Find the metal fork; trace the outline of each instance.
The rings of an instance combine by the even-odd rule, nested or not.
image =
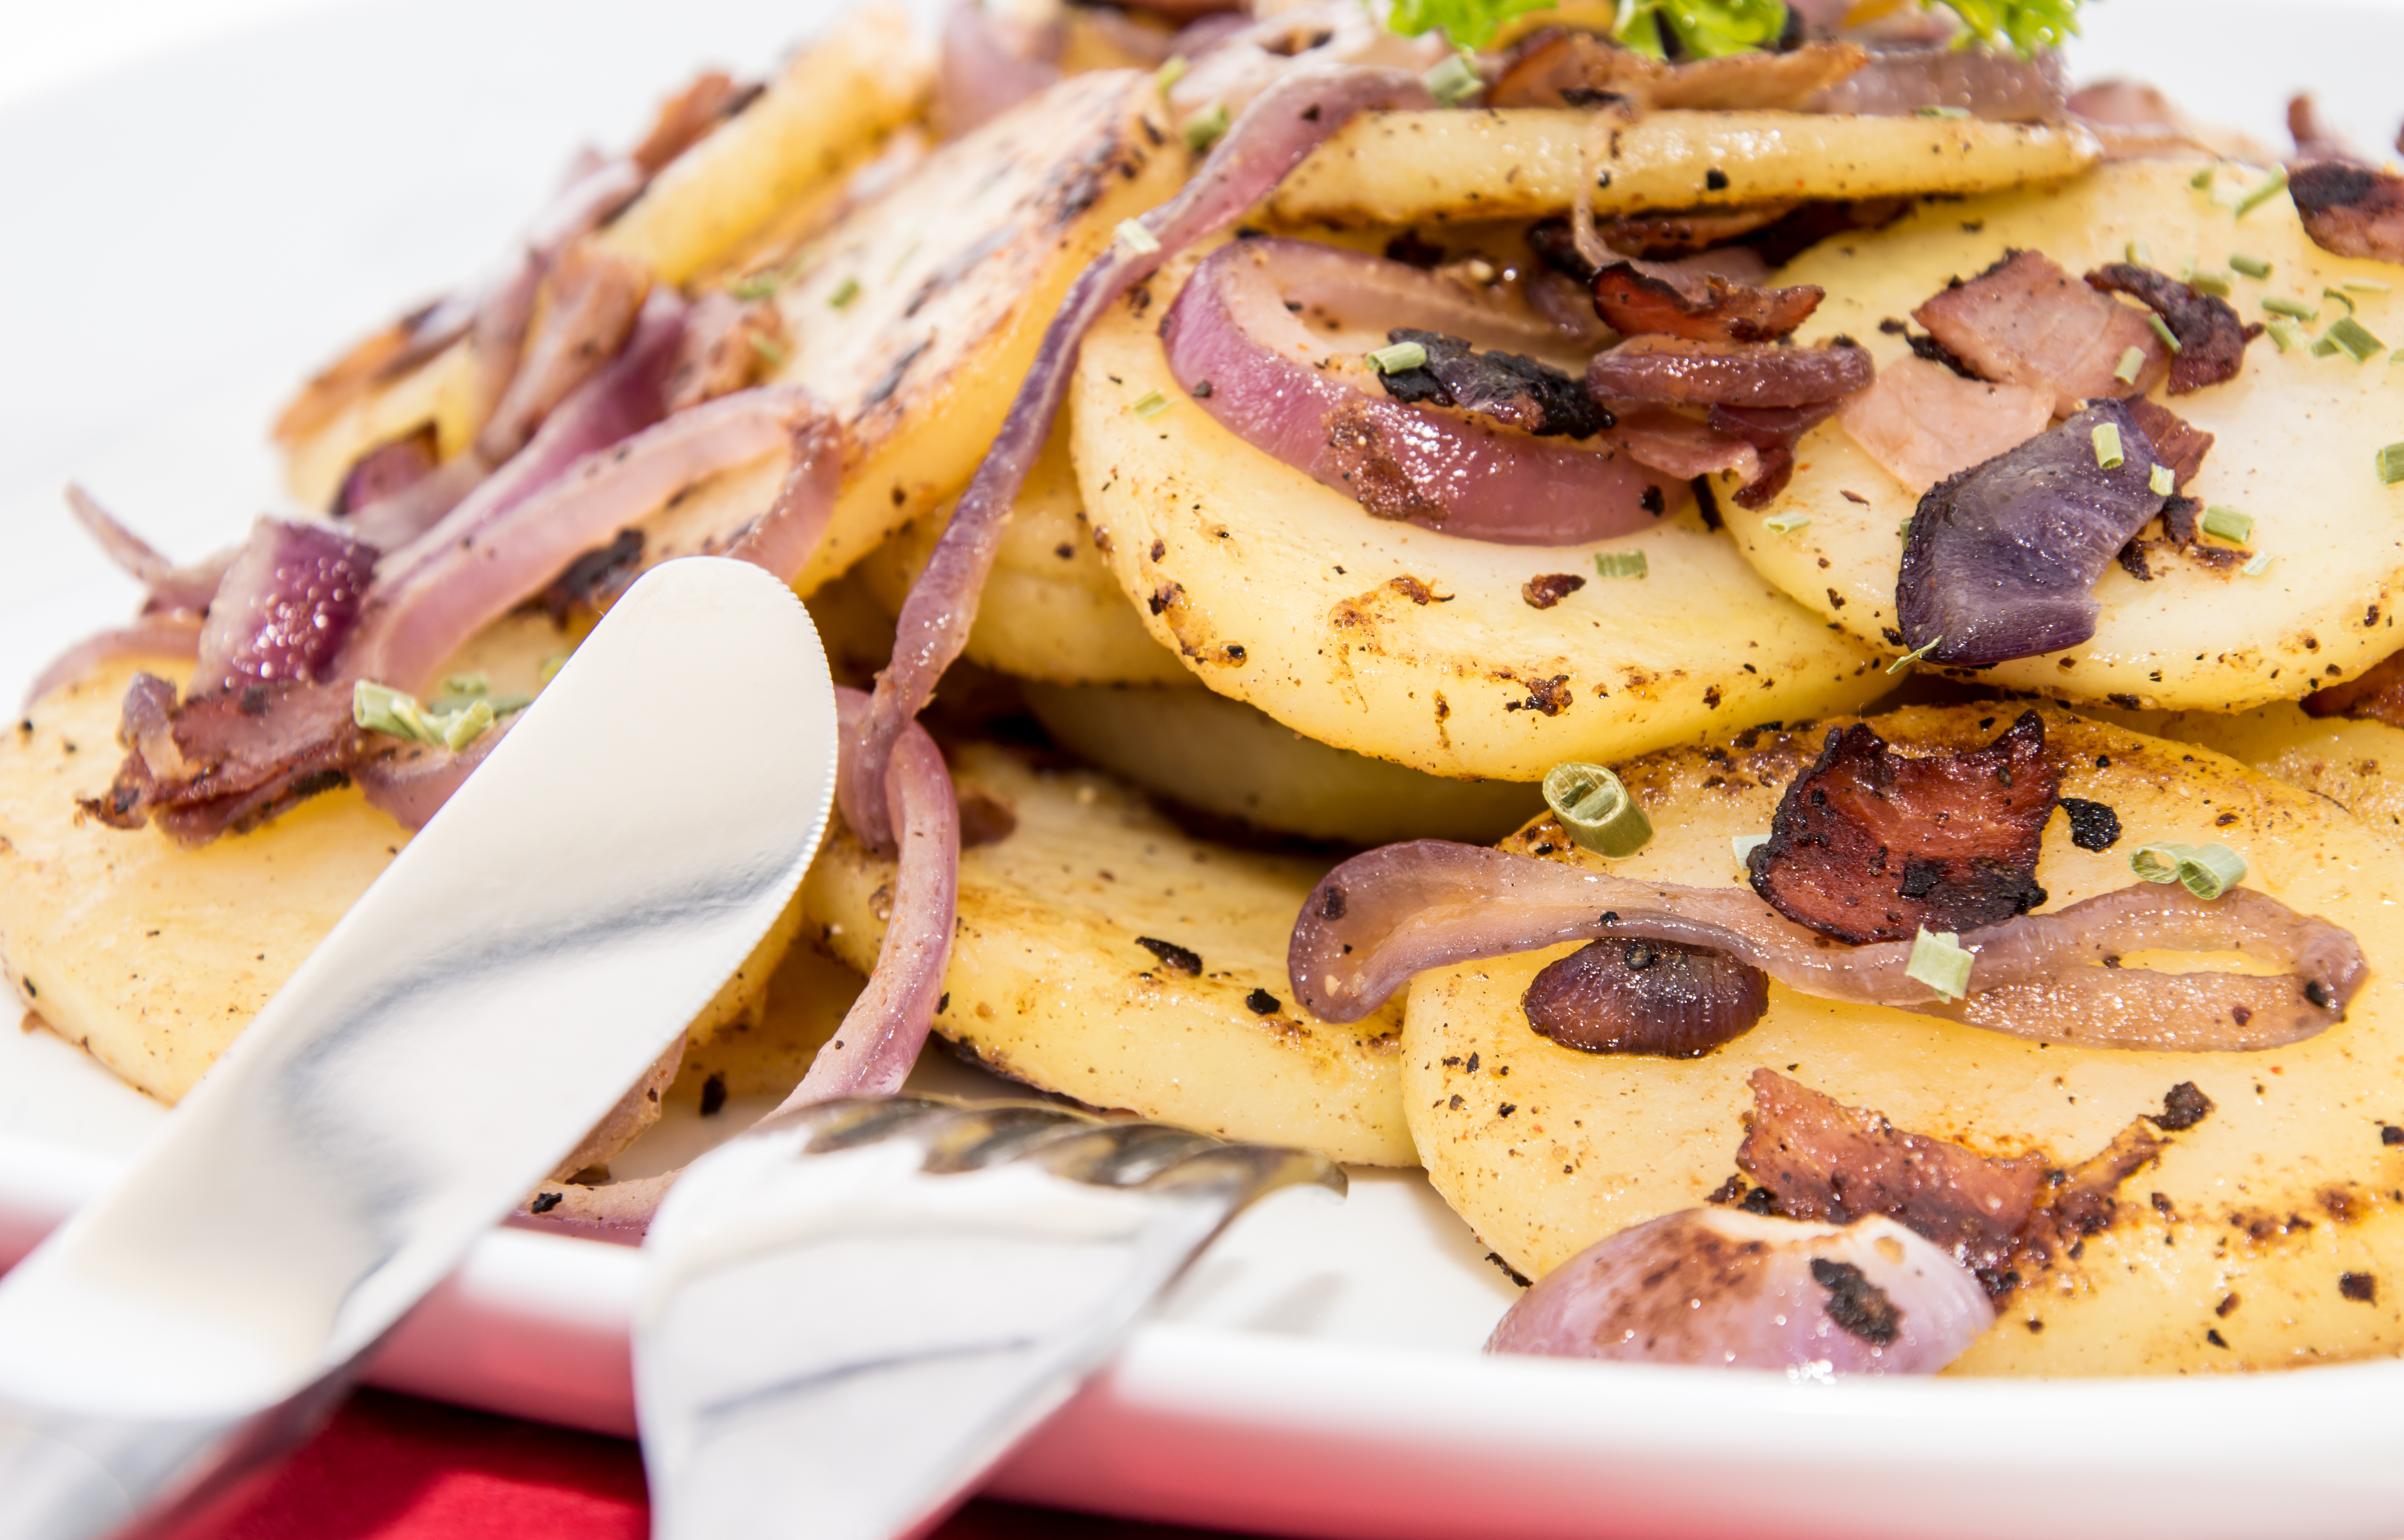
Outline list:
[[[702,1158],[678,1180],[651,1227],[635,1340],[635,1385],[657,1540],[732,1540],[804,1534],[834,1540],[888,1540],[929,1530],[1004,1453],[1101,1366],[1150,1300],[1249,1202],[1275,1188],[1304,1183],[1344,1193],[1343,1172],[1323,1158],[1291,1149],[1233,1144],[1152,1123],[1111,1122],[1041,1103],[964,1103],[910,1098],[837,1101],[773,1118]]]

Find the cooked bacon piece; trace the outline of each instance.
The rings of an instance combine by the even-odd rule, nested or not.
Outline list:
[[[1719,248],[1771,226],[1792,214],[1799,205],[1782,201],[1730,208],[1710,208],[1653,212],[1600,221],[1596,230],[1602,243],[1614,251],[1650,261],[1670,260]],[[1557,226],[1566,234],[1567,220],[1546,221],[1530,232],[1531,243],[1537,239],[1538,229]],[[1592,278],[1590,267],[1581,277]]]
[[[1872,1214],[1889,1216],[1951,1253],[1973,1270],[1992,1269],[2011,1256],[2016,1239],[2032,1219],[2048,1162],[2041,1157],[1990,1158],[1948,1141],[1897,1130],[1880,1113],[1850,1106],[1763,1067],[1747,1077],[1755,1101],[1736,1163],[1777,1199],[1777,1211],[1785,1217],[1843,1224]]]
[[[2176,414],[2143,396],[2127,400],[2123,406],[2150,440],[2157,462],[2173,469],[2175,487],[2182,489],[2194,478],[2215,439],[2214,435],[2193,426]]]
[[[1914,493],[1922,493],[1945,479],[1997,456],[2046,429],[2052,415],[2053,393],[2039,387],[1966,380],[1940,364],[1907,356],[1886,364],[1870,388],[1846,399],[1838,409],[1839,423],[1866,453]]]
[[[1966,283],[1957,282],[1915,309],[1913,315],[1942,346],[1985,379],[2039,386],[2053,391],[2055,414],[2067,416],[2080,401],[2142,395],[2166,377],[2171,355],[2142,313],[2084,285],[2040,252],[2013,250],[2000,262]],[[2133,382],[2117,378],[2121,358],[2131,347],[2139,350],[2144,361]]]
[[[2340,161],[2359,165],[2369,165],[2341,132],[2320,117],[2314,98],[2307,91],[2291,97],[2285,114],[2287,128],[2295,145],[2295,160],[2301,161]]]
[[[2355,679],[2325,688],[2304,698],[2301,708],[2311,716],[2373,720],[2404,728],[2404,650],[2389,656]]]
[[[2034,877],[2043,829],[2056,804],[2060,772],[2045,756],[2043,717],[2029,711],[1985,748],[1922,757],[1899,755],[1866,723],[1830,732],[1819,759],[1790,784],[1773,819],[1770,838],[1752,852],[1747,864],[1754,891],[1788,918],[1849,944],[1913,939],[1917,931],[1963,933],[2005,921],[2036,908],[2047,896]]]
[[[137,673],[129,689],[121,735],[130,752],[106,795],[79,802],[83,811],[111,826],[132,830],[148,820],[181,843],[195,846],[256,826],[303,799],[348,783],[350,770],[378,747],[352,720],[351,688],[299,683],[253,684],[198,697],[173,708],[174,687],[152,676]]]
[[[2259,323],[2247,326],[2227,302],[2143,265],[2123,261],[2088,272],[2086,282],[2097,291],[2130,295],[2152,310],[2178,339],[2182,350],[2171,358],[2168,372],[2168,393],[2179,395],[2234,378],[2241,370],[2246,345],[2265,329]]]
[[[1752,482],[1762,469],[1762,454],[1746,441],[1715,431],[1709,423],[1667,409],[1644,408],[1619,413],[1614,436],[1636,461],[1684,481],[1713,473],[1733,472]]]
[[[1816,284],[1771,289],[1733,282],[1724,277],[1630,259],[1605,264],[1592,279],[1597,314],[1623,334],[1666,334],[1698,340],[1745,343],[1773,342],[1789,335],[1817,309],[1826,291]]]
[[[337,517],[344,517],[416,484],[434,469],[439,461],[436,428],[430,421],[412,431],[371,448],[355,460],[336,492],[329,512]]]
[[[1762,467],[1734,495],[1739,505],[1750,508],[1762,507],[1786,487],[1794,470],[1794,447],[1809,430],[1836,413],[1841,403],[1831,401],[1796,408],[1739,408],[1715,405],[1710,409],[1709,423],[1714,430],[1752,445],[1759,453]]]
[[[721,71],[706,71],[663,104],[645,139],[630,152],[629,158],[646,176],[653,175],[761,94],[761,86],[739,86]]]
[[[2323,160],[2292,167],[2287,187],[2307,234],[2315,243],[2336,255],[2404,263],[2404,175],[2334,160]]]
[[[1752,110],[1800,110],[1810,99],[1861,68],[1868,55],[1857,43],[1818,40],[1783,53],[1749,52],[1670,65],[1620,46],[1595,33],[1548,26],[1526,36],[1508,52],[1500,76],[1488,91],[1488,104],[1496,107],[1592,107],[1619,104],[1635,109]]]
[[[1597,355],[1588,366],[1587,392],[1608,406],[1618,401],[1670,405],[1795,408],[1836,400],[1871,384],[1874,369],[1867,351],[1848,340],[1810,347],[1702,342],[1682,338],[1649,336],[1631,339]]]
[[[750,386],[772,371],[772,360],[782,359],[787,345],[780,312],[769,302],[744,303],[722,290],[709,293],[694,302],[686,314],[663,395],[664,416]]]
[[[1589,437],[1604,429],[1608,417],[1569,375],[1530,357],[1501,351],[1480,352],[1461,339],[1417,328],[1394,328],[1389,332],[1390,343],[1419,343],[1429,357],[1422,368],[1380,373],[1379,380],[1388,395],[1408,403],[1433,403],[1474,411],[1537,437]]]

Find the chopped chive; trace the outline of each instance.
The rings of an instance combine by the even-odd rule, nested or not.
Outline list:
[[[1740,875],[1749,875],[1749,858],[1754,850],[1768,842],[1772,837],[1768,834],[1732,836],[1731,844],[1736,867]]]
[[[2339,344],[2325,334],[2322,338],[2313,341],[2309,351],[2314,358],[2323,358],[2333,356],[2341,350]]]
[[[2309,324],[2317,320],[2320,309],[2283,296],[2266,296],[2260,301],[2262,309],[2268,313],[2290,318]]]
[[[1185,76],[1190,68],[1189,61],[1182,54],[1173,55],[1161,64],[1155,72],[1155,89],[1165,93]]]
[[[1482,91],[1485,84],[1466,52],[1455,52],[1425,73],[1422,79],[1431,95],[1443,106],[1453,107]]]
[[[2274,554],[2265,552],[2256,554],[2240,567],[2241,574],[2249,576],[2259,576],[2265,574],[2278,558]]]
[[[1598,552],[1594,562],[1599,576],[1605,578],[1643,578],[1648,576],[1649,566],[1646,553],[1641,550],[1619,552]]]
[[[2143,239],[2133,238],[2126,243],[2124,249],[2124,256],[2129,262],[2150,266],[2151,259],[2149,247]]]
[[[1898,538],[1908,544],[1912,523],[1911,518],[1907,518],[1899,521],[1897,528]]]
[[[2108,470],[2119,468],[2125,462],[2124,449],[2117,425],[2103,423],[2092,429],[2090,437],[2098,467]]]
[[[2330,299],[2343,306],[2347,314],[2352,316],[2357,310],[2352,298],[2333,287],[2325,287],[2322,293],[2324,298]]]
[[[2324,339],[2345,352],[2358,363],[2366,362],[2384,347],[2383,340],[2370,332],[2352,314],[2340,319],[2327,329]]]
[[[761,299],[773,295],[780,285],[780,273],[775,269],[741,276],[729,284],[727,291],[732,297],[748,301]]]
[[[1231,118],[1224,103],[1214,101],[1187,119],[1181,131],[1182,137],[1190,151],[1198,154],[1205,152],[1225,134],[1231,125]]]
[[[2236,203],[2233,210],[2233,219],[2242,220],[2255,209],[2285,190],[2288,183],[2288,173],[2285,166],[2279,166],[2263,184],[2248,193]]]
[[[490,701],[479,699],[461,710],[449,714],[440,725],[440,741],[454,753],[465,750],[495,724],[496,713]]]
[[[1160,391],[1148,392],[1134,402],[1131,409],[1138,417],[1147,419],[1155,418],[1168,409],[1171,403]]]
[[[2391,285],[2383,281],[2365,279],[2351,279],[2342,281],[2341,286],[2346,290],[2356,293],[2374,294],[2385,294],[2391,292]]]
[[[1917,116],[1924,118],[1964,119],[1971,116],[1967,108],[1949,105],[1926,105],[1915,109]]]
[[[757,332],[747,331],[745,335],[748,344],[770,368],[781,370],[788,363],[788,355],[785,350],[774,340]]]
[[[2208,162],[2190,176],[2189,186],[2201,191],[2212,187],[2216,167]]]
[[[2205,534],[2237,544],[2243,544],[2251,534],[2255,522],[2253,516],[2225,505],[2209,505],[2201,518],[2201,526]]]
[[[1902,656],[1890,664],[1885,673],[1891,675],[1898,673],[1908,665],[1917,663],[1925,658],[1943,643],[1943,636],[1939,635],[1922,646]]]
[[[1764,519],[1764,526],[1774,533],[1782,535],[1789,534],[1810,523],[1810,515],[1798,513],[1782,513]]]
[[[2183,354],[2183,344],[2160,315],[2149,313],[2147,319],[2151,328],[2173,354]]]
[[[1148,255],[1158,252],[1161,248],[1160,243],[1153,231],[1139,219],[1129,218],[1121,221],[1116,229],[1115,241],[1138,255]]]
[[[491,688],[488,675],[481,671],[446,676],[442,682],[443,694],[447,697],[478,697],[490,695]]]
[[[2131,871],[2142,881],[2159,883],[2180,882],[2199,898],[2215,900],[2244,879],[2248,866],[2243,857],[2222,843],[2159,842],[2140,847],[2131,857]]]
[[[2268,332],[2278,351],[2284,354],[2295,348],[2306,345],[2307,340],[2301,330],[2291,322],[2282,319],[2269,323]]]
[[[1946,1002],[1964,999],[1976,955],[1960,946],[1957,932],[1933,932],[1919,927],[1906,968],[1907,977],[1929,986]]]
[[[2157,495],[2169,496],[2175,489],[2174,474],[2169,465],[2156,463],[2149,473],[2148,479],[2149,490]]]
[[[2228,258],[2229,266],[2237,272],[2255,279],[2267,279],[2272,271],[2272,264],[2267,260],[2245,254],[2231,254]]]
[[[2215,271],[2200,269],[2194,271],[2187,281],[2198,291],[2218,298],[2227,298],[2232,291],[2232,285],[2228,276]]]
[[[362,679],[354,685],[352,715],[356,725],[361,728],[417,742],[435,742],[440,740],[414,696]]]
[[[2124,383],[2133,383],[2143,370],[2145,355],[2142,349],[2132,346],[2124,351],[2115,370],[2115,378]]]
[[[1654,830],[1647,815],[1613,771],[1598,764],[1565,761],[1549,769],[1542,784],[1545,801],[1570,836],[1580,845],[1612,859],[1634,854],[1651,840]]]
[[[572,655],[572,650],[563,650],[547,656],[539,666],[538,674],[538,687],[548,686],[565,667]]]
[[[1424,346],[1417,341],[1405,341],[1373,350],[1364,356],[1380,374],[1391,374],[1424,368],[1428,361],[1428,354]]]
[[[2404,482],[2404,441],[2384,446],[2377,451],[2376,462],[2377,474],[2383,484],[2393,485]]]
[[[846,308],[857,298],[861,291],[857,277],[846,276],[830,295],[827,302],[830,308],[840,311]]]

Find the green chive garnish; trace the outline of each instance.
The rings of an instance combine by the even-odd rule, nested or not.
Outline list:
[[[1181,131],[1182,137],[1190,151],[1198,154],[1205,152],[1225,134],[1231,125],[1231,118],[1223,102],[1213,102],[1187,119]]]
[[[2157,495],[2169,496],[2175,489],[2174,474],[2169,465],[2158,463],[2153,465],[2148,476],[2149,490]]]
[[[1169,409],[1171,402],[1160,392],[1155,390],[1147,393],[1133,402],[1132,410],[1140,418],[1149,419],[1155,418]]]
[[[1373,350],[1365,357],[1380,374],[1391,374],[1424,368],[1428,361],[1428,354],[1424,346],[1417,341],[1405,341]]]
[[[481,671],[446,676],[442,683],[444,697],[482,697],[492,693],[488,675]]]
[[[1898,522],[1898,538],[1907,543],[1909,538],[1912,522],[1911,518],[1906,518]]]
[[[422,742],[440,742],[440,736],[414,696],[364,679],[354,684],[353,713],[355,724],[362,728]]]
[[[2256,554],[2240,568],[2242,575],[2249,576],[2259,576],[2265,574],[2278,558],[2274,555],[2267,552]]]
[[[2309,324],[2317,320],[2320,309],[2283,296],[2266,296],[2260,302],[2263,310],[2271,314],[2287,317]]]
[[[2131,346],[2124,351],[2115,370],[2115,378],[2124,383],[2133,383],[2143,370],[2145,355],[2142,349]]]
[[[2364,279],[2350,279],[2342,281],[2341,287],[2352,292],[2369,294],[2385,294],[2391,292],[2391,285],[2383,281]]]
[[[548,655],[538,667],[538,687],[548,686],[565,667],[572,656],[572,650],[564,650]]]
[[[454,753],[465,750],[495,724],[496,713],[490,701],[479,699],[461,710],[448,714],[441,725],[441,742]]]
[[[780,285],[780,275],[775,269],[746,275],[729,284],[727,292],[734,298],[748,301],[767,298],[775,293]]]
[[[830,308],[840,311],[853,302],[861,292],[860,284],[855,277],[846,276],[830,295],[827,302]]]
[[[2279,352],[2285,353],[2306,344],[2307,340],[2300,329],[2287,320],[2274,320],[2268,325],[2268,332]]]
[[[2224,505],[2209,505],[2201,520],[2201,527],[2205,534],[2237,544],[2243,544],[2251,534],[2255,521],[2252,516]]]
[[[748,346],[773,369],[782,369],[788,362],[788,355],[783,348],[770,339],[759,333],[747,331],[745,335]]]
[[[2248,867],[2243,858],[2221,843],[2194,844],[2180,842],[2162,842],[2140,847],[2131,857],[2131,869],[2140,880],[2159,883],[2179,882],[2199,898],[2212,901],[2243,880]]]
[[[1964,119],[1970,117],[1968,109],[1960,106],[1941,105],[1926,105],[1916,109],[1916,116],[1926,118]]]
[[[1781,535],[1789,534],[1810,523],[1810,515],[1798,513],[1782,513],[1764,520],[1765,527]]]
[[[2118,428],[2113,423],[2100,423],[2091,430],[2090,437],[2098,467],[2108,470],[2119,468],[2125,462],[2125,454]]]
[[[1929,986],[1944,1000],[1950,1002],[1964,998],[1976,955],[1960,946],[1958,933],[1933,932],[1919,928],[1906,968],[1907,977]]]
[[[1651,840],[1654,830],[1647,816],[1614,771],[1597,764],[1566,762],[1553,766],[1543,780],[1543,792],[1547,804],[1571,837],[1582,846],[1612,859],[1634,854]]]
[[[2355,313],[2356,309],[2354,299],[2333,287],[2325,287],[2322,293],[2324,298],[2330,299],[2343,306],[2348,316]]]
[[[1466,52],[1455,52],[1428,71],[1422,77],[1428,91],[1444,106],[1454,107],[1482,90],[1485,85]]]
[[[1597,552],[1595,563],[1599,576],[1606,578],[1643,578],[1648,576],[1649,568],[1646,553],[1642,550],[1618,552]]]
[[[1165,93],[1185,76],[1191,66],[1185,56],[1180,54],[1171,56],[1154,71],[1156,89]]]
[[[2231,254],[2228,258],[2229,266],[2237,272],[2255,279],[2267,279],[2272,271],[2272,264],[2266,260],[2245,254]]]
[[[2350,313],[2334,323],[2325,334],[2325,339],[2346,353],[2358,363],[2365,362],[2381,351],[2385,344]]]
[[[1898,658],[1884,671],[1891,675],[1896,673],[1907,666],[1921,661],[1941,645],[1944,639],[1940,634],[1922,646]]]
[[[2288,173],[2283,165],[2274,170],[2271,177],[2238,201],[2233,210],[2233,218],[2241,220],[2255,209],[2285,190],[2288,181]]]
[[[2190,176],[2190,187],[2199,190],[2210,189],[2214,182],[2215,167],[2208,162]]]
[[[2333,356],[2341,351],[2340,345],[2325,334],[2322,338],[2313,342],[2309,351],[2314,358],[2323,358]]]
[[[1159,241],[1151,229],[1135,217],[1120,221],[1115,232],[1115,241],[1138,255],[1148,255],[1158,252],[1161,248]]]
[[[2183,344],[2160,315],[2149,313],[2147,319],[2152,330],[2173,355],[2183,353]]]
[[[2203,293],[2226,299],[2232,291],[2232,286],[2228,275],[2211,270],[2196,270],[2187,280],[2191,286]]]
[[[2404,482],[2404,441],[2384,446],[2377,451],[2376,460],[2377,474],[2383,484],[2393,485]]]
[[[2150,266],[2150,251],[2148,245],[2141,239],[2131,238],[2125,245],[2123,254],[2129,262]]]

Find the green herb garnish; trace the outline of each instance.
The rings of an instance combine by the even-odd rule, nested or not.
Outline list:
[[[1943,643],[1944,638],[1939,635],[1922,646],[1902,656],[1890,664],[1885,673],[1891,675],[1897,673],[1908,665],[1914,664],[1923,659]]]
[[[1907,977],[1929,986],[1940,998],[1949,1002],[1964,998],[1976,955],[1960,946],[1958,933],[1932,933],[1922,927],[1917,932],[1906,969]]]
[[[2148,475],[2148,489],[2157,495],[2169,496],[2175,489],[2174,474],[2170,466],[2158,463],[2153,465]]]
[[[2404,441],[2384,446],[2377,451],[2375,463],[2378,476],[2383,484],[2393,485],[2404,482]]]
[[[2164,842],[2141,846],[2131,857],[2131,871],[2141,880],[2159,883],[2179,882],[2199,898],[2214,900],[2243,880],[2248,867],[2244,859],[2225,845]]]
[[[1187,119],[1181,132],[1187,147],[1195,154],[1206,153],[1228,131],[1232,120],[1224,103],[1214,101]]]
[[[1428,361],[1428,354],[1424,346],[1417,341],[1405,341],[1373,350],[1364,356],[1380,374],[1391,374],[1424,368]]]
[[[1764,519],[1763,523],[1766,528],[1781,535],[1788,534],[1810,523],[1810,515],[1798,513],[1782,513]]]
[[[2384,347],[2383,342],[2360,323],[2354,315],[2350,314],[2340,319],[2327,329],[2324,340],[2333,344],[2359,363],[2368,361]]]
[[[1485,85],[1471,56],[1462,51],[1456,51],[1427,71],[1421,77],[1430,93],[1443,106],[1455,107],[1480,92]]]
[[[1160,391],[1149,391],[1135,401],[1131,409],[1137,416],[1147,420],[1155,418],[1169,409],[1171,403]]]
[[[2266,260],[2244,254],[2232,254],[2228,258],[2229,266],[2236,271],[2256,279],[2268,279],[2272,270],[2272,264]]]
[[[2233,210],[2233,218],[2242,220],[2256,208],[2285,190],[2288,180],[2288,173],[2285,166],[2275,168],[2271,177],[2238,201]]]
[[[1116,242],[1137,255],[1150,255],[1161,250],[1161,244],[1154,233],[1138,218],[1126,218],[1117,226],[1114,238]]]
[[[2152,329],[2169,351],[2174,355],[2183,353],[2183,345],[2174,333],[2159,314],[2148,313],[2147,320]]]
[[[1595,564],[1599,576],[1606,578],[1643,578],[1648,576],[1649,566],[1646,553],[1642,550],[1618,552],[1597,552]]]
[[[2131,346],[2124,351],[2115,370],[2115,378],[2124,383],[2133,383],[2143,370],[2145,355],[2142,349]]]
[[[2201,518],[2201,527],[2205,534],[2237,544],[2243,544],[2251,534],[2255,521],[2252,516],[2225,505],[2209,505]]]
[[[2267,296],[2260,301],[2262,309],[2270,314],[2290,318],[2309,324],[2318,319],[2319,308],[2282,296]]]
[[[846,276],[830,295],[827,302],[830,308],[840,311],[851,304],[859,296],[861,291],[860,284],[855,277]]]
[[[2249,576],[2259,576],[2265,574],[2278,558],[2274,555],[2266,552],[2256,554],[2240,567],[2241,574]]]
[[[1542,782],[1544,799],[1564,828],[1577,843],[1608,857],[1622,858],[1635,853],[1650,841],[1654,831],[1647,815],[1614,772],[1599,764],[1566,762],[1553,766]]]
[[[2108,470],[2119,468],[2125,462],[2124,448],[2117,426],[2111,423],[2101,423],[2092,428],[2090,437],[2097,464],[2100,468]]]

